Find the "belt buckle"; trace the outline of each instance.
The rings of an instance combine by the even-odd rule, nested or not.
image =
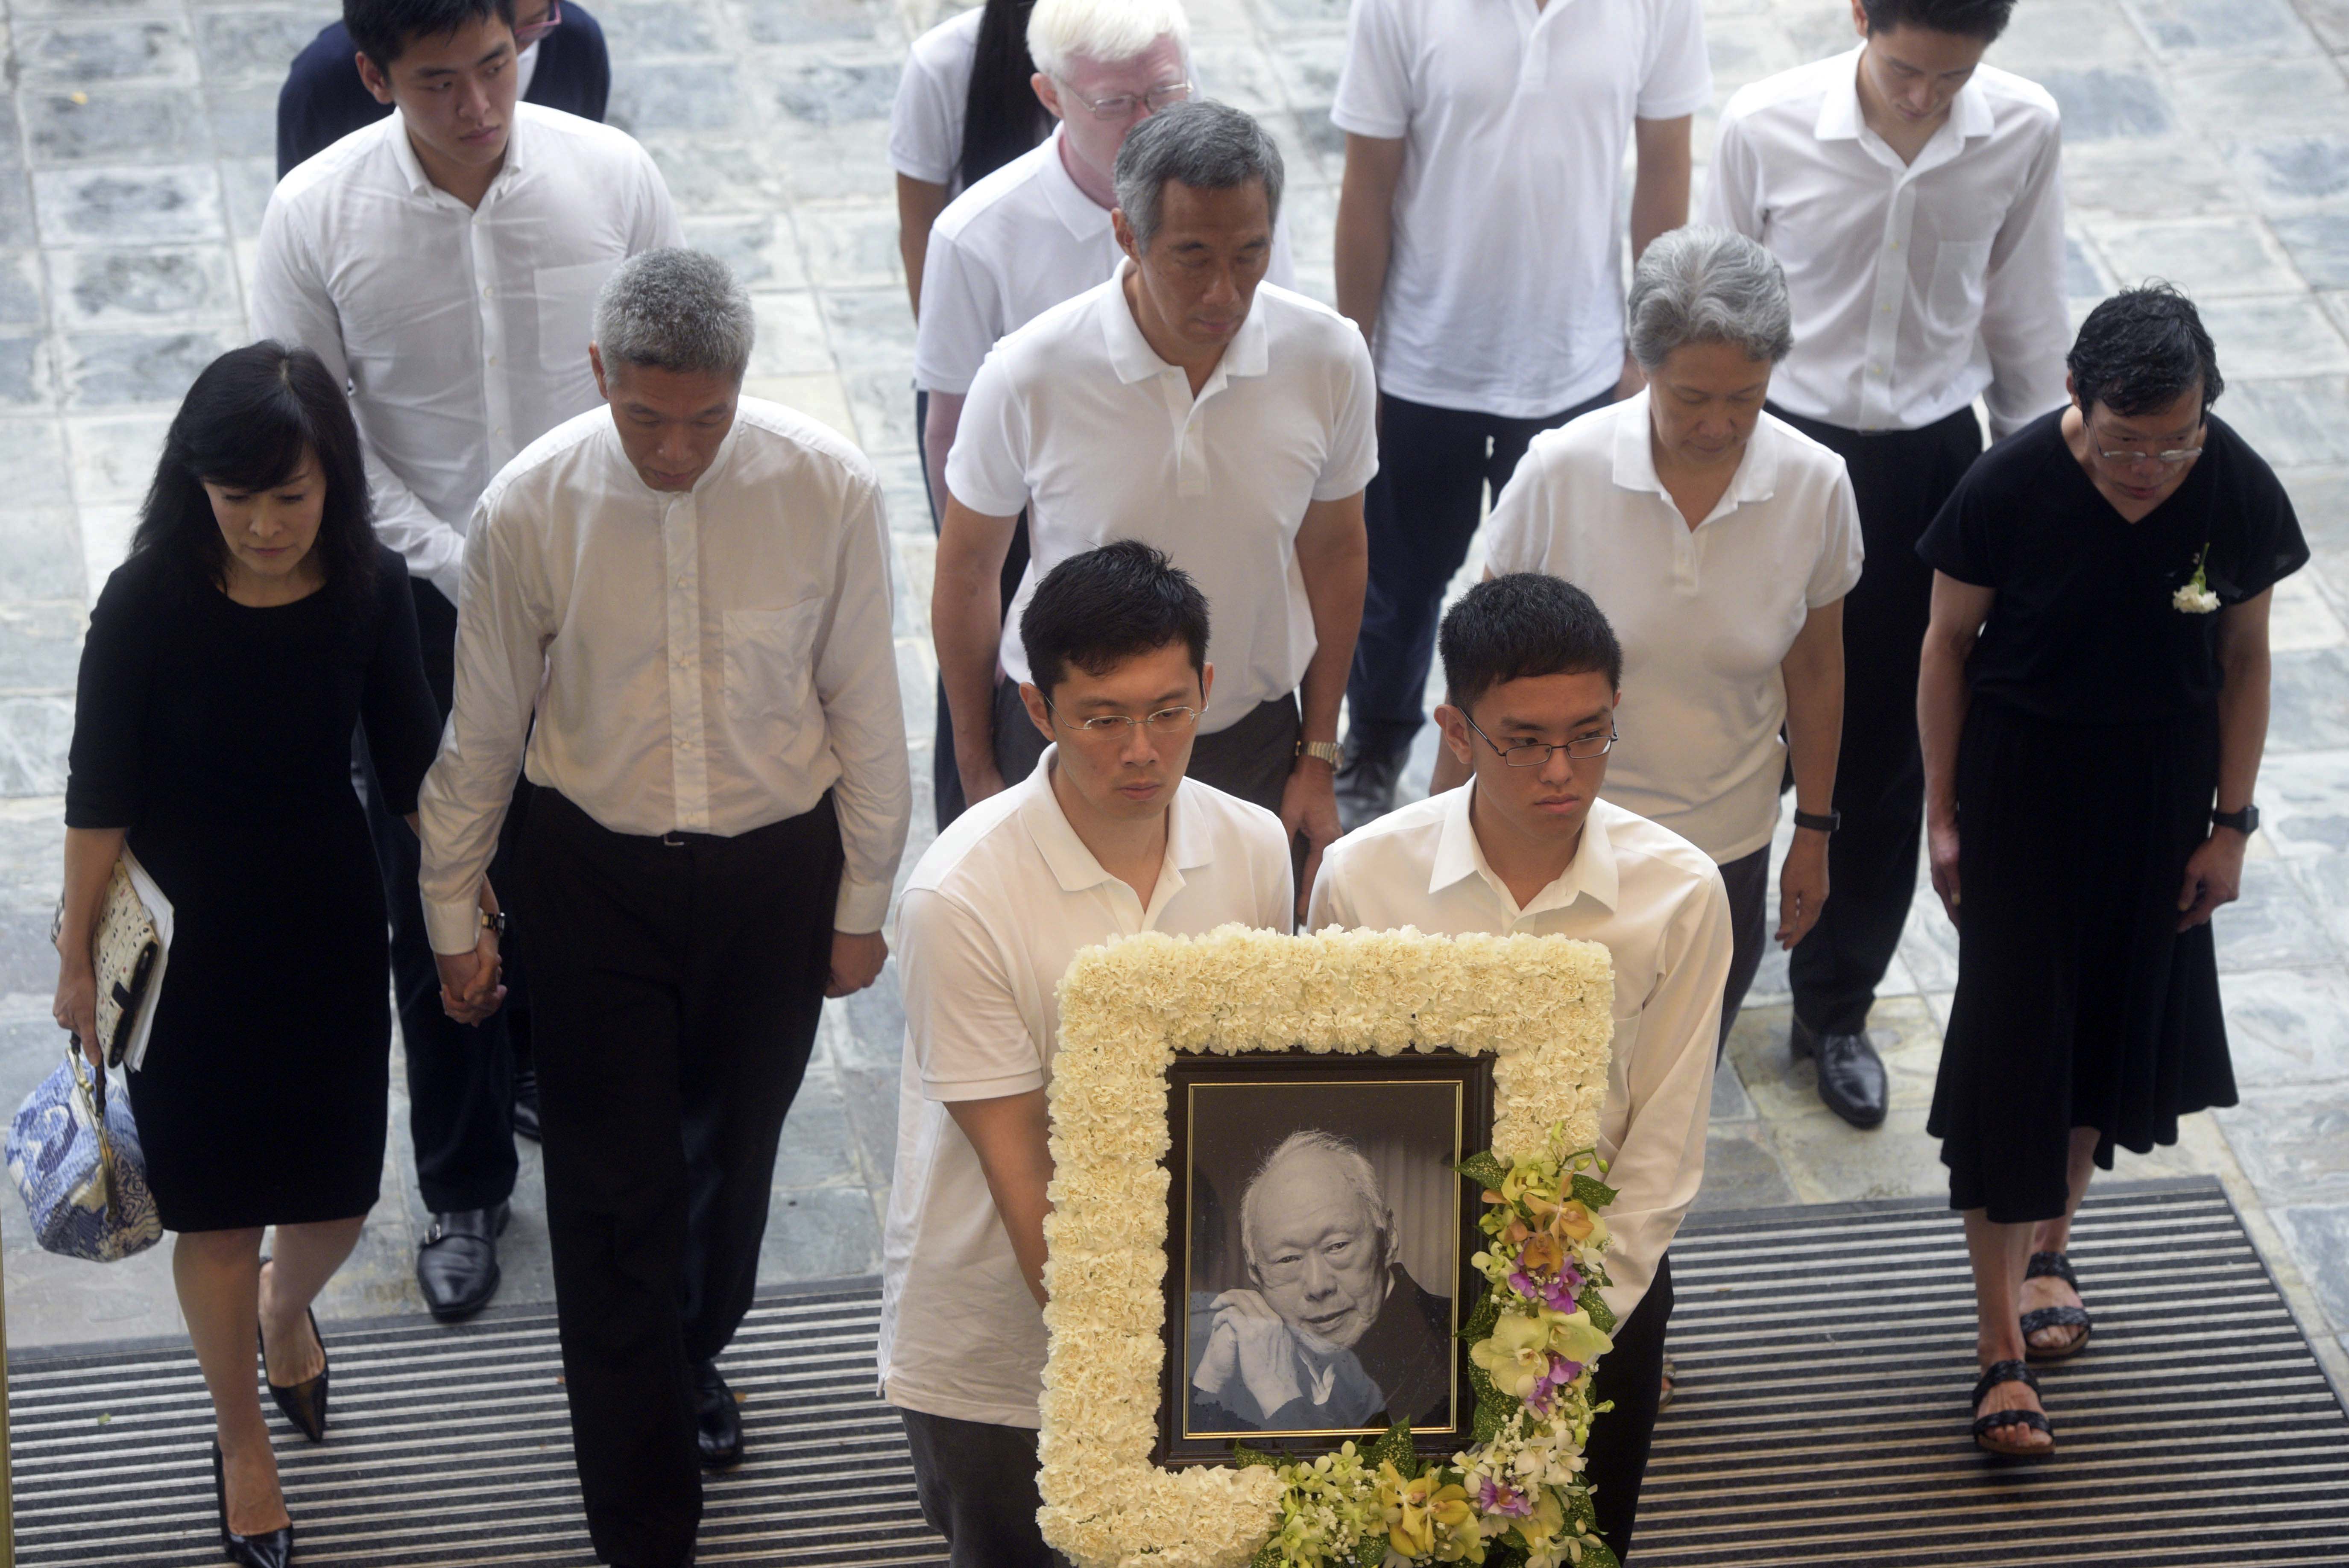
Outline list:
[[[686,847],[688,841],[685,834],[676,830],[670,830],[662,835],[660,841],[666,847]]]

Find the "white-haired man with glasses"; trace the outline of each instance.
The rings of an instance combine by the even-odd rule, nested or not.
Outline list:
[[[1272,814],[1187,777],[1194,739],[1214,687],[1206,598],[1155,549],[1129,541],[1073,555],[1044,576],[1019,625],[1032,677],[1019,687],[1025,719],[1049,742],[1032,770],[964,813],[926,851],[907,882],[896,935],[906,1024],[896,1154],[884,1246],[885,1292],[877,1356],[883,1393],[905,1418],[924,1517],[948,1540],[953,1568],[1040,1568],[1058,1562],[1038,1530],[1037,1434],[1046,1349],[1043,1217],[1050,1209],[1046,1096],[1058,1035],[1057,984],[1079,949],[1143,931],[1199,935],[1228,923],[1288,930],[1292,896],[1287,838]]]
[[[1329,850],[1312,892],[1309,928],[1416,929],[1429,934],[1561,934],[1602,944],[1612,959],[1614,1036],[1598,1144],[1619,1199],[1608,1211],[1614,1346],[1594,1374],[1594,1401],[1615,1405],[1594,1427],[1587,1454],[1600,1535],[1627,1561],[1661,1387],[1663,1340],[1673,1300],[1667,1249],[1702,1181],[1717,1032],[1733,948],[1728,895],[1711,855],[1668,829],[1599,797],[1616,738],[1624,653],[1607,618],[1583,590],[1547,573],[1515,573],[1480,582],[1444,615],[1438,636],[1448,700],[1434,712],[1448,752],[1468,773],[1468,783],[1398,810],[1341,839]]]

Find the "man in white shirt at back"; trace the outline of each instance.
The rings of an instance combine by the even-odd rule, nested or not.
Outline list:
[[[1703,205],[1704,222],[1736,230],[1770,248],[1785,269],[1795,339],[1769,389],[1772,412],[1846,459],[1856,497],[1868,567],[1844,603],[1844,725],[1833,802],[1841,820],[1828,845],[1832,899],[1790,959],[1795,1054],[1816,1056],[1821,1100],[1857,1127],[1876,1127],[1886,1116],[1886,1073],[1866,1034],[1873,996],[1899,940],[1915,889],[1924,786],[1914,703],[1933,577],[1915,544],[1982,446],[1973,399],[1985,399],[1994,440],[2065,401],[2066,311],[2058,106],[2040,86],[1979,62],[2005,25],[2014,0],[1851,0],[1860,46],[1742,88],[1723,111]]]
[[[396,110],[300,164],[276,187],[264,211],[252,300],[255,334],[313,350],[350,392],[366,451],[378,534],[407,560],[428,677],[444,718],[451,707],[456,611],[466,521],[494,474],[541,434],[600,403],[587,353],[594,301],[604,280],[626,256],[681,241],[668,191],[648,156],[626,132],[518,99],[513,0],[347,0],[344,13],[367,89]],[[361,748],[369,814],[392,922],[392,973],[400,1010],[420,1194],[433,1220],[416,1267],[420,1292],[437,1317],[458,1319],[485,1305],[500,1283],[495,1247],[517,1171],[513,1130],[536,1134],[535,1092],[516,1086],[505,1014],[471,1028],[444,1016],[418,893],[416,838],[382,809]]]
[[[1562,934],[1602,944],[1612,956],[1615,1028],[1598,1145],[1619,1198],[1606,1216],[1616,1238],[1608,1256],[1615,1346],[1597,1370],[1592,1400],[1615,1402],[1594,1424],[1587,1458],[1600,1536],[1627,1561],[1661,1391],[1664,1334],[1673,1301],[1667,1248],[1701,1184],[1722,992],[1733,954],[1727,894],[1711,856],[1672,832],[1598,798],[1614,737],[1623,656],[1606,618],[1583,591],[1547,574],[1514,573],[1479,583],[1445,614],[1439,633],[1448,701],[1435,711],[1446,748],[1471,769],[1469,783],[1399,810],[1332,845],[1313,890],[1308,927],[1414,928],[1432,934]]]
[[[1331,790],[1339,708],[1363,593],[1362,490],[1378,466],[1371,367],[1359,333],[1326,306],[1264,284],[1283,181],[1279,151],[1259,125],[1237,108],[1201,99],[1169,108],[1131,132],[1119,157],[1116,228],[1126,259],[1115,276],[1039,317],[999,345],[978,376],[947,468],[948,500],[934,583],[933,622],[963,780],[976,800],[1024,774],[1039,746],[1016,695],[1030,675],[1019,639],[998,633],[999,571],[1017,516],[1029,513],[1032,558],[1024,584],[1072,554],[1121,537],[1159,546],[1200,583],[1215,616],[1222,694],[1204,720],[1191,769],[1203,780],[1278,812],[1314,853],[1339,832]]]
[[[1125,541],[1067,558],[1043,578],[1019,623],[1032,678],[1019,687],[1024,717],[1050,740],[1032,771],[965,813],[938,837],[910,875],[896,934],[906,1022],[896,1155],[884,1247],[885,1293],[877,1357],[883,1393],[905,1421],[924,1516],[948,1541],[953,1568],[1039,1568],[1058,1563],[1038,1530],[1037,1433],[1047,1339],[1041,1315],[1050,1157],[1046,1090],[1058,1038],[1057,985],[1079,949],[1143,931],[1200,935],[1227,923],[1287,931],[1292,902],[1288,839],[1273,815],[1185,777],[1194,732],[1213,692],[1206,601],[1190,579],[1148,545]]]
[[[1439,605],[1481,520],[1486,489],[1497,499],[1532,436],[1639,388],[1640,376],[1624,351],[1620,177],[1627,150],[1637,150],[1628,222],[1632,256],[1687,219],[1691,115],[1712,102],[1700,0],[1355,0],[1331,119],[1347,136],[1336,232],[1337,306],[1359,325],[1376,350],[1385,460],[1367,502],[1371,574],[1349,688],[1345,770],[1337,789],[1349,828],[1386,811],[1420,725]]]

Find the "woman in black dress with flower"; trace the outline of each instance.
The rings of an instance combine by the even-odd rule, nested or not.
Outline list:
[[[1960,972],[1930,1120],[1966,1225],[1979,1315],[1975,1439],[1991,1451],[2038,1457],[2054,1448],[2026,1360],[2055,1360],[2083,1348],[2092,1328],[2065,1254],[2071,1214],[2116,1145],[2140,1152],[2176,1140],[2179,1116],[2236,1101],[2218,985],[2210,913],[2238,896],[2269,709],[2268,618],[2272,584],[2308,559],[2290,502],[2268,465],[2209,408],[2223,387],[2211,342],[2187,298],[2158,284],[2120,294],[2091,313],[2068,356],[2072,405],[2016,432],[1976,462],[1918,547],[1937,573],[1919,687],[1931,878],[1960,933]]]
[[[411,814],[439,735],[401,558],[374,542],[359,439],[342,390],[315,355],[266,342],[226,354],[199,376],[171,427],[128,561],[111,576],[92,614],[83,654],[67,796],[66,899],[56,1016],[96,1050],[90,939],[109,872],[126,841],[172,904],[174,933],[150,1039],[128,1086],[163,1225],[176,1233],[173,1280],[216,1413],[215,1471],[225,1550],[233,1561],[275,1568],[291,1555],[291,1528],[253,1377],[256,1333],[277,1403],[314,1439],[324,1434],[327,1362],[308,1305],[353,1247],[377,1196],[386,1142],[388,1049],[386,918],[379,879],[348,764],[353,725],[362,722],[393,810]],[[274,1225],[274,1261],[261,1264],[264,1228]]]

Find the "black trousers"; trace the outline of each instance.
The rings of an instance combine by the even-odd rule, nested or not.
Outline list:
[[[1291,695],[1257,704],[1234,726],[1195,739],[1186,776],[1278,813],[1283,791],[1295,766],[1302,718],[1297,699]],[[1007,677],[998,683],[991,723],[999,770],[1008,787],[1032,772],[1048,742],[1030,719],[1017,683]]]
[[[450,1020],[440,1005],[439,975],[425,926],[419,890],[420,845],[407,823],[387,810],[362,729],[354,733],[354,758],[389,913],[391,975],[401,1026],[419,1194],[428,1211],[435,1213],[490,1208],[509,1199],[519,1170],[512,1127],[512,1055],[509,1012],[524,1006],[518,965],[508,961],[509,1006],[477,1026]],[[452,703],[456,608],[428,582],[411,581],[427,678],[444,723]],[[502,841],[511,845],[533,787],[520,780]],[[506,857],[503,851],[489,872],[493,887],[504,885]]]
[[[540,1083],[550,1238],[574,1449],[592,1538],[601,1558],[643,1568],[669,1568],[690,1550],[702,1509],[689,1368],[724,1349],[751,1302],[781,1130],[805,1068],[821,1014],[843,854],[833,803],[730,839],[692,834],[644,837],[610,832],[558,793],[540,789],[521,844],[513,892],[532,931],[538,999],[533,1037]]]
[[[1038,1430],[964,1420],[900,1408],[915,1470],[916,1492],[925,1520],[949,1543],[948,1568],[1066,1568],[1066,1560],[1044,1542],[1036,1515],[1040,1507]]]
[[[936,685],[933,769],[934,810],[936,828],[941,831],[967,808],[956,758],[951,717],[942,675]],[[1017,521],[999,580],[999,603],[1006,616],[1030,560],[1027,518],[1024,511]],[[941,526],[945,498],[929,494],[926,424],[929,393],[916,389],[915,428],[918,456],[935,533]]]
[[[1460,567],[1484,515],[1485,490],[1497,500],[1535,435],[1613,401],[1613,388],[1549,417],[1519,418],[1422,405],[1381,395],[1380,468],[1364,496],[1370,567],[1363,612],[1348,684],[1349,735],[1354,746],[1373,755],[1399,756],[1408,748],[1423,718],[1423,703],[1443,594]]]
[[[1769,936],[1767,910],[1771,847],[1767,846],[1720,866],[1732,917],[1733,960],[1726,978],[1717,1046],[1717,1057],[1731,1032],[1759,967]]]
[[[1932,572],[1916,552],[1920,538],[1982,447],[1981,426],[1971,407],[1917,430],[1861,433],[1774,409],[1781,418],[1844,456],[1854,485],[1866,555],[1864,574],[1843,603],[1845,687],[1842,736],[1833,802],[1842,820],[1829,844],[1830,896],[1816,926],[1789,956],[1795,1013],[1816,1034],[1863,1031],[1875,994],[1899,940],[1913,897],[1922,817],[1922,765],[1915,718],[1921,642],[1928,625]]]
[[[1613,1350],[1601,1359],[1592,1377],[1592,1402],[1613,1401],[1615,1408],[1595,1419],[1585,1452],[1586,1478],[1593,1483],[1598,1532],[1620,1560],[1629,1563],[1641,1486],[1649,1460],[1661,1398],[1664,1342],[1674,1297],[1668,1251],[1660,1260],[1651,1287],[1629,1318],[1616,1327]]]

